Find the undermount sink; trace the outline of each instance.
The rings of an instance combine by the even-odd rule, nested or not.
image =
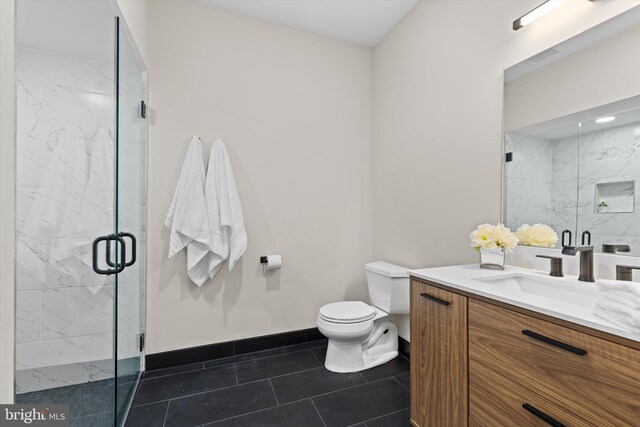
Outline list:
[[[477,278],[478,281],[494,285],[499,287],[506,293],[516,293],[527,294],[531,296],[540,297],[552,300],[580,306],[591,306],[597,296],[597,291],[593,284],[583,283],[574,283],[566,279],[553,279],[518,273],[509,274],[510,273],[488,277]]]

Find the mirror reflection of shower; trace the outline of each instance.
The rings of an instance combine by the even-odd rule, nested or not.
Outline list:
[[[544,223],[550,225],[559,236],[568,229],[574,238],[572,244],[583,244],[579,236],[587,236],[598,252],[640,256],[640,200],[635,196],[640,180],[640,97],[625,100],[505,133],[505,151],[511,154],[512,161],[505,163],[505,222],[513,229],[523,224]]]

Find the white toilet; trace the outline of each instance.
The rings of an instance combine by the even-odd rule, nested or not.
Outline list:
[[[396,326],[390,321],[390,314],[409,314],[409,277],[406,268],[384,262],[378,261],[366,265],[366,276],[372,305],[359,301],[347,301],[328,304],[321,308],[317,320],[317,325],[320,332],[328,338],[328,345],[325,366],[328,370],[340,373],[355,372],[371,368],[390,361],[398,355],[398,335]]]

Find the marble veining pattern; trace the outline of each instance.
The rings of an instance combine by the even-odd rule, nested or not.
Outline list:
[[[514,229],[525,223],[549,223],[552,217],[551,191],[552,179],[551,163],[553,147],[549,141],[527,135],[507,134],[505,150],[513,153],[513,161],[505,164],[506,198],[507,202],[505,211],[505,223]]]
[[[18,344],[28,342],[39,341],[41,337],[41,292],[37,291],[26,291],[17,293],[16,304],[16,321],[21,327],[16,330],[16,341]]]
[[[17,306],[16,389],[21,393],[105,379],[113,377],[113,316],[114,294],[113,277],[95,275],[91,267],[91,243],[96,236],[113,232],[115,142],[114,137],[114,63],[19,47],[17,51],[17,178],[16,199]],[[141,159],[142,151],[134,144],[128,144],[126,158]],[[134,207],[123,215],[132,224],[139,223],[139,209]],[[127,191],[137,190],[139,183],[134,180],[121,188]],[[122,319],[126,320],[135,316],[123,309]],[[134,321],[128,320],[128,327],[132,327]]]

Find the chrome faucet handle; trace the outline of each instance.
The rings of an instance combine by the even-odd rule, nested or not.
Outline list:
[[[632,273],[633,269],[640,270],[640,266],[620,265],[616,265],[616,280],[627,281],[632,281]]]
[[[549,275],[555,277],[564,277],[563,272],[563,258],[559,257],[544,255],[536,255],[536,257],[541,258],[549,259],[551,261],[550,264],[551,266]]]

